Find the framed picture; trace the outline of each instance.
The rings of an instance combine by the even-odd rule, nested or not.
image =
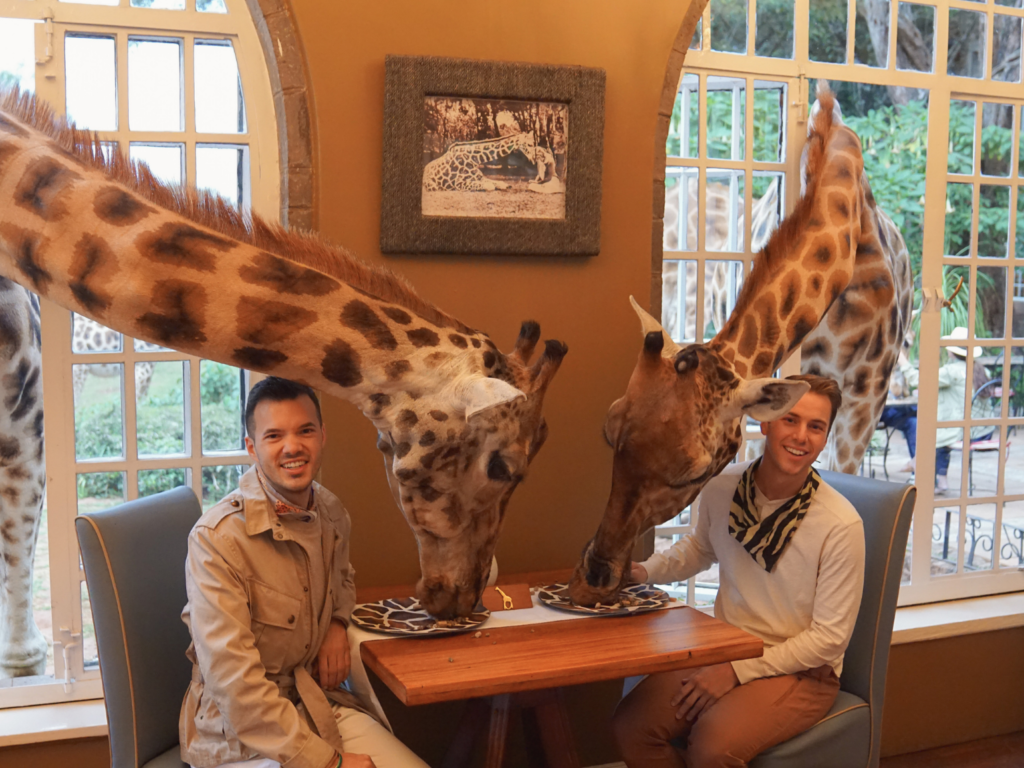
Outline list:
[[[596,255],[600,246],[601,167],[604,114],[604,71],[599,69],[429,57],[386,56],[381,229],[381,250],[385,253],[412,253]]]

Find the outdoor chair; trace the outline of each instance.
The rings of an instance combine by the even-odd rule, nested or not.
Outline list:
[[[833,706],[823,719],[803,733],[764,752],[749,763],[752,768],[878,768],[880,757],[881,725],[887,665],[894,617],[907,541],[917,490],[912,485],[890,483],[832,472],[821,472],[822,478],[850,501],[863,519],[866,543],[866,559],[864,593],[851,641],[845,655],[839,693]]]
[[[178,720],[181,703],[191,678],[191,664],[185,656],[191,637],[180,615],[186,603],[185,568],[188,534],[202,512],[193,490],[183,487],[77,517],[75,523],[92,607],[108,725],[112,768],[189,768],[179,757]]]

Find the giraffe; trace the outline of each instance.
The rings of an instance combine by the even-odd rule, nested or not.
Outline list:
[[[759,255],[725,326],[707,343],[676,345],[659,323],[631,299],[644,331],[643,347],[624,396],[611,405],[604,427],[605,438],[614,450],[612,490],[596,535],[585,547],[570,582],[571,599],[584,606],[606,601],[618,592],[628,575],[629,554],[638,533],[668,519],[690,504],[706,483],[732,460],[742,440],[742,426],[747,416],[763,422],[784,415],[808,389],[806,383],[768,378],[826,317],[841,352],[863,351],[862,366],[878,371],[866,379],[882,398],[905,329],[893,277],[881,252],[898,244],[882,223],[865,177],[859,139],[842,121],[830,89],[819,81],[818,105],[809,124],[809,134],[801,163],[804,194]],[[881,323],[865,305],[886,306]]]
[[[696,338],[697,262],[686,260],[680,267],[685,273],[663,276],[663,316],[669,318],[666,330],[672,338]],[[705,326],[710,320],[716,332],[723,327],[730,310],[729,271],[736,266],[735,261],[714,260],[711,267],[705,266],[704,316]],[[729,250],[729,185],[708,182],[707,189],[705,251],[725,252]],[[774,177],[764,194],[752,204],[751,250],[756,253],[761,250],[778,224],[782,207],[779,192],[779,177]],[[679,250],[679,219],[682,181],[666,192],[664,226],[665,234],[664,249],[674,251]],[[687,230],[696,233],[698,224],[697,183],[688,184]],[[681,277],[685,281],[683,328],[679,328],[679,299],[678,282]],[[737,232],[744,232],[744,213],[740,211]],[[742,264],[737,278],[742,282]]]
[[[32,587],[35,550],[45,496],[45,470],[42,401],[40,319],[38,298],[21,286],[5,278],[0,278],[0,386],[4,407],[0,415],[0,617],[0,678],[42,674],[45,670],[47,644],[34,619],[32,608]]]
[[[107,328],[83,316],[76,316],[73,323],[72,340],[72,351],[77,354],[119,350],[121,342],[120,334],[112,329]],[[94,364],[84,363],[75,365],[72,372],[73,392],[76,400],[80,397],[86,381],[89,375],[112,377],[121,376],[120,366],[116,364]],[[154,363],[145,361],[135,363],[134,374],[137,399],[146,397],[154,370]],[[159,351],[164,348],[145,342],[136,342],[136,351],[150,352]]]
[[[41,296],[132,337],[216,361],[297,380],[355,404],[376,427],[391,490],[418,542],[421,575],[415,591],[427,611],[441,619],[468,614],[476,604],[485,583],[509,498],[543,444],[548,430],[541,412],[545,393],[568,348],[552,339],[532,364],[541,331],[535,321],[524,322],[512,353],[503,355],[486,333],[474,330],[420,298],[408,283],[390,271],[371,267],[309,234],[292,233],[255,217],[247,218],[212,195],[162,186],[147,169],[118,154],[106,159],[97,138],[66,123],[35,98],[13,90],[0,94],[0,198],[11,202],[0,206],[0,274],[33,289]]]
[[[539,169],[535,183],[539,184],[548,180],[548,168],[553,175],[554,159],[549,150],[539,151],[532,134],[523,132],[488,140],[456,142],[448,146],[444,154],[427,164],[423,173],[423,191],[490,191],[507,189],[509,185],[504,182],[486,179],[479,168],[483,165],[503,158],[519,150]]]

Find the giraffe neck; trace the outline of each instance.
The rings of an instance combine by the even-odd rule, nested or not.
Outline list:
[[[518,149],[524,149],[528,144],[527,138],[529,134],[521,133],[505,137],[471,143],[471,153],[475,161],[479,163],[490,162],[506,157]]]
[[[822,105],[808,141],[809,149],[805,157],[807,189],[792,215],[785,219],[759,255],[739,295],[733,313],[709,345],[721,354],[743,378],[769,377],[816,326],[848,284],[852,274],[861,224],[862,190],[860,184],[863,166],[859,141],[853,132],[833,119],[831,105]]]

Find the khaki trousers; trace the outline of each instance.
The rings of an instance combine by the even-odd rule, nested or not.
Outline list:
[[[824,666],[796,674],[757,679],[736,687],[704,711],[695,721],[677,720],[675,714],[678,708],[669,704],[686,679],[697,672],[699,668],[649,675],[619,703],[612,721],[613,737],[628,768],[738,768],[744,766],[759,753],[808,729],[824,716],[833,704],[839,689],[839,682],[831,667]],[[685,736],[687,747],[684,752],[672,745],[671,740]]]

